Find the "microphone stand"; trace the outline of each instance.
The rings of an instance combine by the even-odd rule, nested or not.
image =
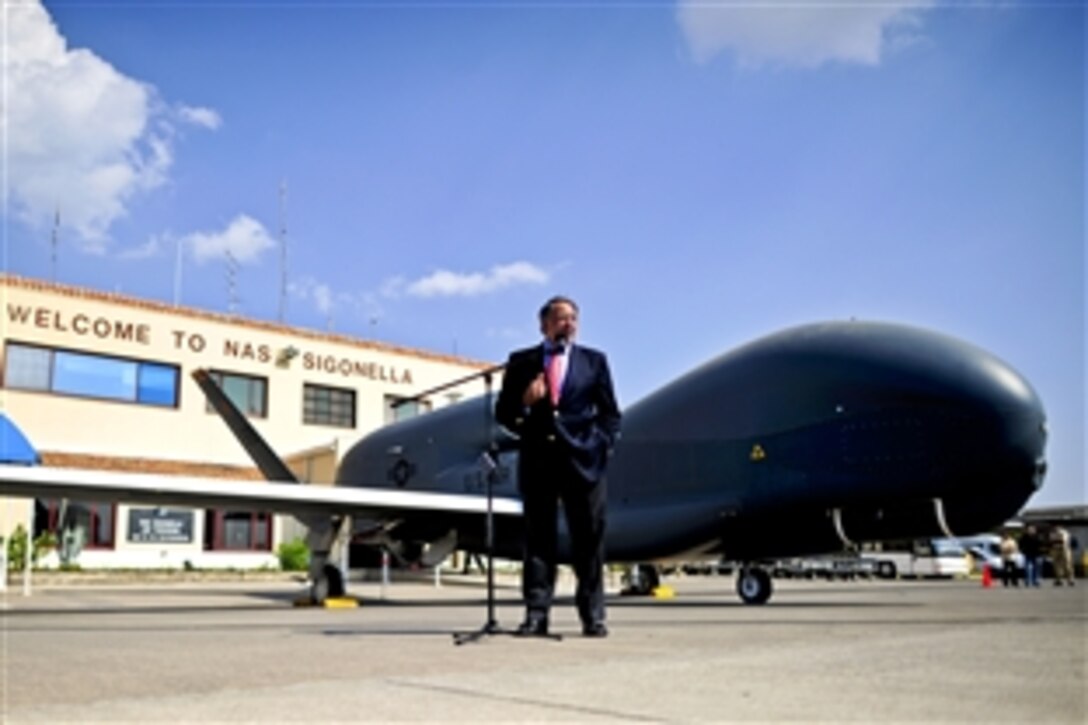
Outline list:
[[[485,468],[487,503],[485,521],[485,545],[487,556],[487,619],[481,628],[472,632],[453,632],[454,645],[459,645],[476,641],[486,636],[515,633],[500,628],[495,615],[494,572],[494,529],[493,496],[494,483],[497,465],[497,448],[494,438],[494,412],[492,404],[492,370],[486,370],[482,374],[485,387],[484,402],[486,439],[489,446],[480,458]]]
[[[494,438],[494,408],[491,401],[492,395],[492,374],[496,368],[482,372],[485,388],[485,424],[487,433],[488,449],[481,455],[481,461],[486,470],[486,494],[487,504],[485,520],[486,524],[485,545],[487,556],[487,618],[482,627],[474,631],[453,633],[454,644],[458,646],[467,643],[479,641],[485,637],[499,635],[519,636],[517,631],[504,630],[498,623],[495,613],[494,556],[494,515],[493,511],[494,485],[497,469],[497,458],[500,448]],[[543,636],[558,641],[562,637],[556,633]]]
[[[485,385],[484,402],[484,422],[487,447],[481,457],[481,463],[485,469],[486,487],[485,544],[487,559],[487,619],[480,629],[469,632],[456,632],[452,634],[455,646],[478,641],[488,636],[503,635],[518,636],[518,632],[504,629],[498,623],[495,614],[494,553],[494,486],[497,470],[497,459],[500,448],[495,439],[495,414],[492,398],[493,374],[504,369],[506,365],[498,365],[425,391],[414,396],[404,398],[393,403],[394,407],[420,400],[431,394],[471,381],[481,376]],[[562,639],[561,635],[550,633],[544,636],[536,635],[535,639],[545,638],[557,641]]]

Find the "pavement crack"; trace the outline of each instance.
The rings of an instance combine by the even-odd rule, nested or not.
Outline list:
[[[500,702],[541,707],[583,715],[596,715],[621,720],[651,722],[662,722],[659,718],[650,717],[643,714],[636,714],[609,709],[559,703],[531,698],[485,692],[474,689],[392,679],[385,679],[386,684],[407,689],[424,690],[484,699]]]

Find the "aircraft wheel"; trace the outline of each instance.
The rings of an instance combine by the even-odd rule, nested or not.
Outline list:
[[[341,571],[331,564],[327,564],[311,586],[311,598],[314,604],[323,604],[327,599],[342,597],[346,591]]]
[[[643,593],[647,594],[651,593],[660,586],[660,578],[656,567],[649,565],[640,565],[640,577],[642,584]]]
[[[878,563],[877,572],[878,576],[885,579],[892,579],[896,577],[897,571],[894,562],[884,561]]]
[[[646,564],[636,564],[631,566],[627,576],[627,586],[622,593],[633,595],[643,596],[651,594],[660,584],[660,578],[656,567]]]
[[[737,592],[744,603],[751,605],[764,604],[770,597],[772,593],[772,581],[767,571],[759,567],[745,567],[738,573],[737,584]]]

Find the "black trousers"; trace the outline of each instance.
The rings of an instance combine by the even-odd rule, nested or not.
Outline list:
[[[575,601],[582,624],[588,624],[605,621],[605,606],[603,580],[604,550],[603,544],[606,521],[606,486],[603,479],[594,483],[587,482],[564,460],[555,461],[546,459],[522,462],[526,464],[519,475],[523,501],[525,531],[522,587],[528,618],[547,617],[553,600],[558,556],[557,525],[558,503],[562,501],[571,541],[571,561],[577,581]]]

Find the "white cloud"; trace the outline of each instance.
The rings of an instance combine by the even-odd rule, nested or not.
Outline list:
[[[318,310],[323,314],[329,314],[333,308],[333,293],[330,287],[324,284],[317,284],[313,290],[313,299]]]
[[[240,264],[256,260],[262,252],[275,246],[275,242],[264,226],[247,215],[240,214],[224,230],[217,232],[196,232],[183,237],[182,243],[191,249],[195,259],[199,264],[209,260],[224,258],[229,254]]]
[[[222,120],[219,114],[214,110],[202,107],[193,107],[182,105],[178,111],[178,115],[183,121],[212,130],[218,129],[222,125]]]
[[[164,240],[157,236],[153,236],[144,244],[122,250],[117,255],[117,259],[129,261],[145,259],[153,257],[158,254]]]
[[[676,17],[695,61],[703,64],[725,50],[733,51],[741,65],[750,66],[773,64],[812,68],[831,61],[877,65],[888,47],[901,44],[918,27],[921,12],[936,5],[936,0],[855,0],[851,2],[828,2],[824,0],[795,0],[783,3],[723,2],[708,3],[703,0],[679,0]]]
[[[384,316],[384,311],[378,303],[376,294],[368,292],[353,293],[335,290],[328,284],[321,282],[310,276],[305,276],[288,284],[288,292],[294,297],[304,302],[311,303],[322,316],[330,320],[338,310],[347,310],[374,325]]]
[[[536,331],[517,327],[504,327],[498,328],[490,327],[485,332],[486,336],[490,338],[494,338],[506,341],[527,339],[531,339],[536,334]]]
[[[404,277],[399,275],[387,279],[382,284],[379,291],[379,296],[387,298],[396,298],[400,297],[408,283]]]
[[[324,316],[330,316],[337,301],[344,303],[343,295],[336,295],[329,285],[319,282],[311,276],[306,276],[288,283],[288,292],[293,296],[305,302],[312,302],[315,308]]]
[[[208,109],[184,107],[173,113],[162,103],[154,87],[126,76],[88,49],[71,49],[43,6],[37,0],[5,4],[2,31],[8,46],[1,69],[8,84],[4,120],[8,127],[7,155],[10,209],[17,219],[36,228],[49,225],[59,207],[62,226],[71,231],[84,251],[105,251],[110,226],[125,214],[134,197],[164,184],[173,161],[176,118],[214,129],[219,116]]]
[[[528,262],[520,261],[509,264],[493,266],[487,273],[460,274],[441,269],[430,275],[411,282],[401,275],[387,278],[376,291],[342,292],[308,275],[289,282],[288,291],[292,297],[311,305],[324,317],[331,320],[335,312],[341,311],[368,322],[371,328],[386,317],[382,301],[401,298],[405,295],[426,298],[482,295],[520,284],[545,284],[551,279],[549,272]],[[518,332],[509,330],[499,331],[489,330],[487,334],[508,337],[518,337]]]
[[[548,272],[528,262],[519,261],[510,264],[493,266],[487,273],[476,272],[464,274],[441,269],[428,276],[404,285],[404,289],[408,294],[419,297],[474,296],[491,293],[504,288],[520,284],[530,284],[539,285],[547,283],[551,277]]]

